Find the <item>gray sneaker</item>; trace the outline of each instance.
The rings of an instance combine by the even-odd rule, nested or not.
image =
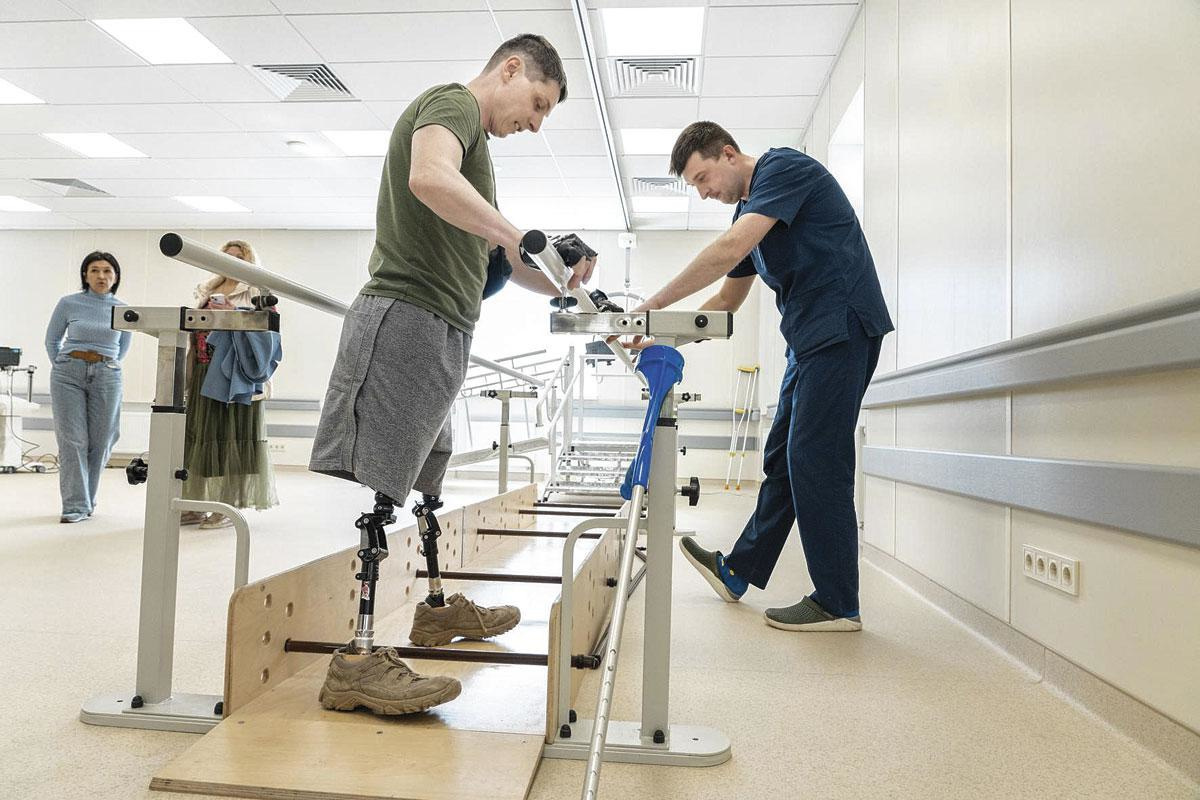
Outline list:
[[[349,647],[336,652],[331,661],[325,682],[319,694],[320,705],[329,710],[350,711],[363,707],[379,715],[399,715],[417,713],[457,698],[461,691],[461,683],[454,678],[442,676],[424,676],[414,673],[400,658],[393,648],[380,649],[370,654],[359,655],[348,652]]]
[[[447,598],[445,607],[432,607],[423,601],[417,605],[409,640],[419,646],[433,647],[447,644],[457,637],[478,640],[490,638],[504,633],[516,627],[521,617],[519,608],[509,605],[490,607],[480,607],[459,592]]]
[[[75,523],[87,520],[90,516],[90,514],[86,512],[69,512],[61,515],[60,519],[60,523]]]
[[[790,631],[814,631],[843,632],[860,631],[862,627],[861,616],[847,617],[838,617],[831,614],[809,597],[805,597],[800,602],[788,607],[780,608],[769,608],[763,613],[767,625],[778,629]]]

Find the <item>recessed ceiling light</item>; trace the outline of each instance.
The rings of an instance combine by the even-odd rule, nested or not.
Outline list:
[[[231,59],[183,18],[151,18],[147,19],[123,19],[93,20],[97,25],[151,64],[233,63]]]
[[[249,209],[227,197],[221,196],[175,196],[174,199],[199,211],[218,213],[249,213]]]
[[[105,133],[45,133],[43,136],[85,156],[99,158],[147,158],[146,154],[128,145]]]
[[[323,135],[331,141],[347,156],[377,156],[386,155],[391,132],[384,130],[355,131],[351,130],[340,130],[338,131],[321,131]]]
[[[17,212],[49,212],[50,209],[24,200],[15,196],[7,195],[0,195],[0,211]]]
[[[689,208],[689,197],[660,197],[652,196],[636,197],[630,198],[635,213],[686,213]]]
[[[600,8],[608,56],[681,56],[701,54],[705,11],[704,7],[673,7],[669,8]]]
[[[622,150],[625,155],[669,155],[681,130],[668,128],[620,129],[622,144]]]
[[[44,104],[45,101],[19,88],[7,81],[0,79],[0,104]]]

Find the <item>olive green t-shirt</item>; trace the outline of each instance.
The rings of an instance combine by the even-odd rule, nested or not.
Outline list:
[[[462,84],[447,84],[428,89],[407,107],[394,126],[384,164],[378,200],[375,244],[367,267],[371,276],[361,293],[399,299],[424,308],[469,335],[479,317],[482,291],[486,280],[488,253],[486,240],[447,223],[414,196],[409,187],[413,132],[429,124],[444,126],[458,138],[464,150],[460,172],[491,205],[495,206],[495,183],[486,135],[481,123],[479,106],[473,95]]]

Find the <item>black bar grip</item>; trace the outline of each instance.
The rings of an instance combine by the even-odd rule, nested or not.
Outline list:
[[[181,236],[175,233],[166,233],[160,239],[159,247],[163,255],[170,257],[175,257],[181,252],[183,245],[183,241]]]
[[[546,234],[539,230],[529,230],[522,236],[521,245],[527,252],[537,255],[546,249],[548,242]]]

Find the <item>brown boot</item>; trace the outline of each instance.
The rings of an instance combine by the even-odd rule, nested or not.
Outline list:
[[[416,645],[429,647],[445,645],[457,637],[478,640],[490,638],[504,633],[514,628],[520,622],[520,610],[514,606],[480,607],[460,593],[449,596],[444,607],[432,607],[423,601],[417,605],[409,638]]]
[[[363,707],[379,715],[400,715],[420,712],[457,698],[461,691],[461,683],[454,678],[443,676],[424,676],[414,673],[400,658],[393,648],[380,649],[370,654],[353,654],[348,646],[333,655],[319,698],[321,705],[329,710],[350,711]]]

